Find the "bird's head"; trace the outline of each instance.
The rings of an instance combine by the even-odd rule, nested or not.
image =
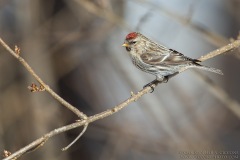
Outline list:
[[[127,48],[125,49],[129,52],[134,48],[139,41],[140,39],[140,34],[136,32],[133,32],[129,33],[126,37],[123,45],[122,46]]]

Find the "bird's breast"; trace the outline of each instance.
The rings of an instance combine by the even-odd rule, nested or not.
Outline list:
[[[145,71],[146,69],[146,63],[145,65],[143,61],[142,63],[142,60],[138,57],[133,56],[131,57],[132,61],[132,62],[138,69],[143,70]]]

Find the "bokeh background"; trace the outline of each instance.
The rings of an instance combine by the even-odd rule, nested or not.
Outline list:
[[[179,51],[192,58],[196,58],[229,43],[231,39],[238,36],[240,28],[240,0],[234,0],[173,0],[169,1],[163,0],[47,0],[0,0],[0,37],[8,43],[13,49],[15,45],[21,47],[21,54],[46,83],[50,86],[66,100],[88,115],[93,115],[113,107],[129,97],[131,91],[136,92],[156,77],[141,72],[133,66],[127,53],[121,46],[127,33],[134,31],[138,31],[157,42]],[[65,133],[57,136],[48,141],[43,147],[29,154],[25,155],[23,159],[46,160],[75,160],[79,159],[88,160],[124,159],[135,160],[151,160],[166,159],[170,160],[185,159],[180,157],[188,152],[215,151],[237,151],[240,155],[240,100],[239,49],[217,57],[202,63],[220,69],[224,72],[224,76],[205,72],[187,71],[173,78],[166,84],[159,85],[152,94],[148,94],[118,113],[110,117],[92,123],[83,137],[66,152],[60,150],[71,142],[80,132],[80,128]],[[37,81],[25,70],[22,65],[0,46],[0,151],[7,150],[13,152],[28,144],[37,138],[53,129],[73,122],[77,119],[75,115],[62,106],[46,92],[32,93],[26,88],[32,83]]]

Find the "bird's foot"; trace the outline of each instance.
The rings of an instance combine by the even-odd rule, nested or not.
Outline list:
[[[143,86],[143,88],[147,87],[151,87],[151,89],[150,93],[152,93],[154,91],[154,87],[151,85],[155,84],[155,85],[160,82],[160,81],[156,79],[147,84]]]
[[[167,77],[166,75],[164,78],[160,80],[158,79],[156,79],[147,84],[143,86],[143,88],[148,87],[148,86],[152,88],[151,89],[150,93],[152,93],[154,91],[154,87],[152,86],[153,84],[157,85],[159,83],[164,82],[162,83],[167,83],[169,79],[168,75]]]
[[[149,86],[150,88],[151,86],[151,90],[150,92],[151,94],[154,90],[154,87],[151,85],[154,83],[151,82],[147,84],[142,87],[145,88]]]

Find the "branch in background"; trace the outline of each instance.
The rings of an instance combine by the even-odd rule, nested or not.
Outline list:
[[[210,31],[207,29],[197,24],[190,21],[190,18],[186,18],[174,12],[167,9],[161,5],[159,5],[155,3],[145,0],[132,0],[138,3],[143,3],[141,4],[150,6],[155,9],[159,11],[164,13],[170,17],[183,25],[189,26],[190,27],[196,31],[202,34],[204,38],[210,42],[212,44],[219,47],[224,45],[228,43],[228,39],[214,32]]]
[[[197,70],[194,70],[196,74],[199,78],[201,80],[209,87],[205,87],[214,95],[224,104],[225,104],[226,108],[227,108],[235,115],[239,118],[240,118],[240,105],[237,101],[233,99],[220,87],[212,80],[202,73]]]
[[[146,22],[150,17],[151,15],[151,11],[153,10],[149,9],[139,20],[137,26],[136,24],[136,28],[135,31],[139,31],[141,26],[142,26],[142,24]]]
[[[146,87],[140,91],[135,94],[131,92],[131,97],[126,100],[120,104],[112,108],[98,114],[88,117],[83,113],[78,110],[60,97],[45,84],[37,75],[31,68],[23,58],[22,58],[15,52],[1,39],[0,38],[0,42],[7,51],[21,62],[24,67],[28,70],[49,93],[61,103],[72,111],[79,116],[79,117],[83,119],[79,121],[59,128],[55,129],[39,138],[28,145],[17,151],[4,159],[5,160],[9,160],[15,158],[15,159],[21,156],[25,153],[35,150],[44,145],[47,140],[52,137],[59,134],[78,127],[85,125],[85,126],[93,122],[107,117],[112,115],[116,113],[127,106],[131,103],[136,101],[144,95],[151,91],[153,87],[154,89],[158,84],[159,83],[155,83],[150,86]],[[204,61],[237,48],[240,46],[240,40],[237,40],[227,45],[207,54],[199,58],[199,60]],[[84,128],[85,132],[86,128]]]
[[[115,24],[119,25],[119,26],[131,31],[132,30],[128,25],[123,18],[117,15],[113,12],[112,11],[101,8],[92,2],[87,0],[74,0],[75,2],[83,7],[89,12],[97,16],[97,17],[101,17]]]

